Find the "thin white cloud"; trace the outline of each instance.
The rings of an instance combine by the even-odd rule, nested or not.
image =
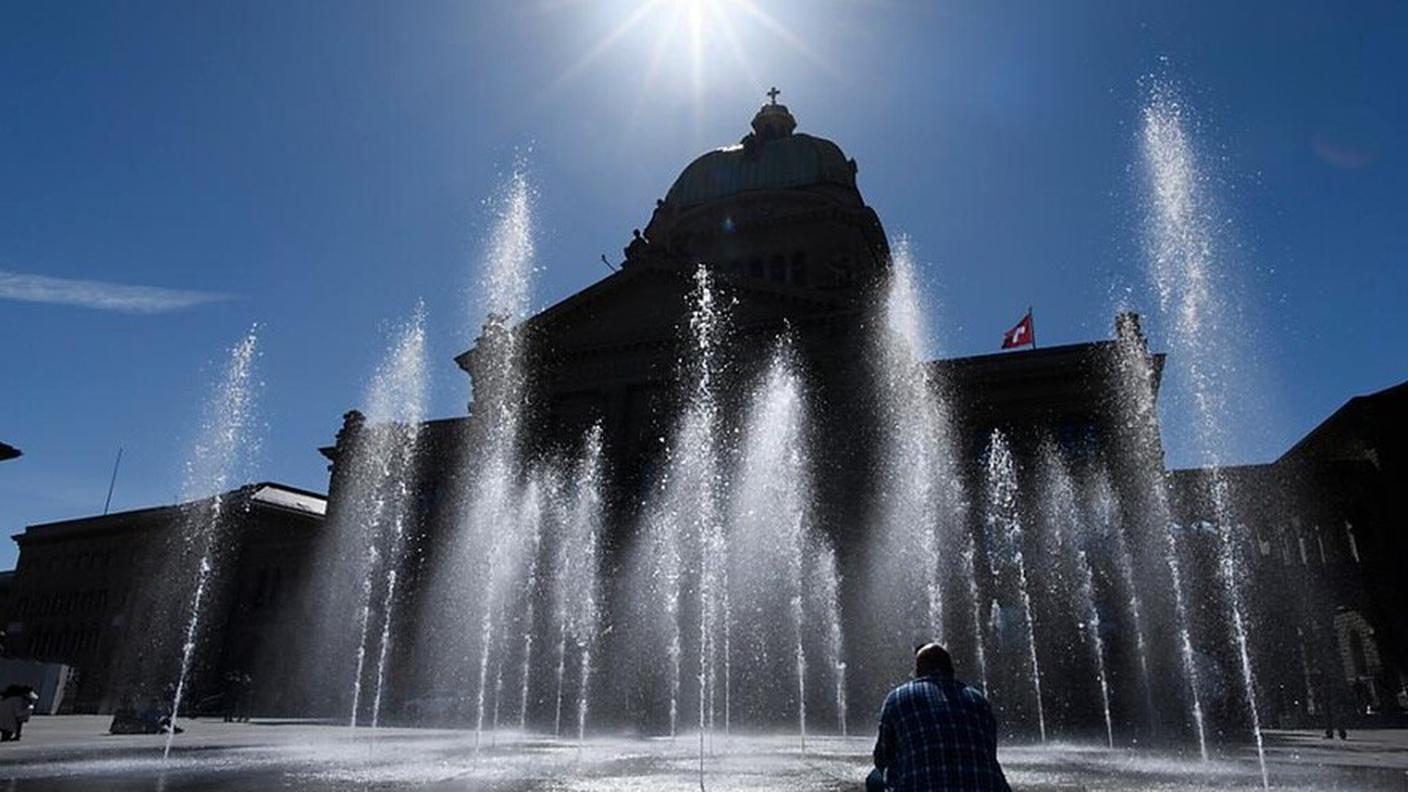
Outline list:
[[[101,310],[140,314],[153,314],[180,310],[203,304],[230,299],[230,295],[209,292],[169,289],[160,287],[128,285],[98,281],[59,278],[0,270],[0,298],[28,302],[69,305]]]

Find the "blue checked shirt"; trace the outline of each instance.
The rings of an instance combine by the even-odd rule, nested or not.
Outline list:
[[[875,766],[885,772],[887,786],[896,792],[982,792],[986,791],[1011,792],[996,756],[996,724],[989,705],[980,692],[960,681],[940,674],[917,678],[896,687],[887,695],[882,708],[878,738],[873,753]]]

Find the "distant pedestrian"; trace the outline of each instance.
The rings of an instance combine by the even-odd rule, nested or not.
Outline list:
[[[237,688],[238,693],[235,706],[235,717],[238,722],[246,722],[250,720],[249,712],[250,698],[252,694],[253,682],[252,676],[247,673],[239,673],[238,677]]]
[[[1337,732],[1341,740],[1347,739],[1347,732],[1344,727],[1343,714],[1338,702],[1334,685],[1330,675],[1318,668],[1311,673],[1313,687],[1324,722],[1324,739],[1333,739]]]
[[[951,657],[941,645],[930,642],[916,651],[914,678],[891,690],[884,700],[873,757],[876,769],[867,780],[867,792],[916,792],[932,790],[955,792],[1011,792],[996,756],[996,723],[988,702],[979,691],[956,679]]]
[[[0,701],[0,743],[21,740],[23,724],[29,720],[38,698],[32,687],[13,685],[5,689]]]
[[[224,709],[224,722],[245,722],[249,720],[247,712],[249,694],[253,679],[247,674],[234,669],[225,674]]]

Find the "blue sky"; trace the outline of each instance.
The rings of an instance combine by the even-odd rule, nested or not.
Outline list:
[[[687,0],[666,0],[637,15],[640,2],[510,2],[0,3],[0,273],[0,439],[23,448],[25,457],[0,465],[0,530],[100,511],[115,450],[125,448],[114,509],[170,502],[180,486],[182,462],[225,351],[255,322],[261,323],[262,443],[249,475],[324,490],[327,470],[315,448],[330,442],[344,410],[356,406],[396,324],[426,300],[436,416],[462,412],[468,385],[449,359],[473,338],[473,286],[488,216],[483,203],[522,154],[536,183],[541,273],[534,304],[546,305],[605,275],[598,255],[616,256],[682,167],[702,150],[736,141],[773,83],[805,131],[835,139],[858,163],[861,188],[892,234],[909,233],[923,262],[937,344],[947,355],[995,352],[1001,333],[1034,303],[1040,341],[1051,344],[1106,337],[1120,294],[1147,313],[1155,309],[1143,276],[1137,134],[1145,77],[1159,74],[1177,83],[1197,118],[1195,141],[1216,190],[1226,256],[1249,342],[1242,396],[1258,419],[1237,434],[1237,461],[1271,459],[1351,395],[1386,387],[1408,376],[1400,307],[1408,293],[1407,104],[1408,10],[1400,3],[991,3],[717,0],[703,8],[696,61]],[[1178,415],[1164,422],[1172,464],[1198,461]],[[88,307],[37,300],[55,288]]]

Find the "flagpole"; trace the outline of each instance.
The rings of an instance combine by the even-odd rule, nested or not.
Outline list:
[[[120,447],[117,453],[112,472],[103,510],[104,516],[108,513],[115,484],[122,456],[122,448]]]
[[[1037,346],[1034,320],[1033,307],[1029,304],[1028,315],[1028,320],[1031,332],[1032,340],[1032,350],[1036,350]]]

